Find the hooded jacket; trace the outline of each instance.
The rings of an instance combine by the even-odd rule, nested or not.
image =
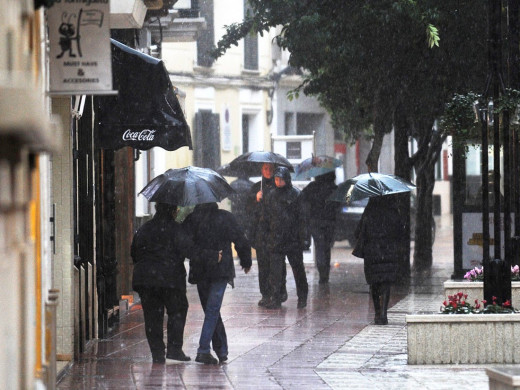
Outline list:
[[[285,181],[286,185],[280,188],[276,187],[269,193],[266,199],[266,210],[268,231],[267,246],[270,251],[276,253],[288,253],[292,251],[301,251],[307,246],[308,232],[303,213],[300,196],[301,191],[293,186],[289,170],[284,167],[278,167],[275,171],[274,177],[280,177]]]
[[[195,266],[197,277],[195,280],[190,281],[190,283],[195,283],[202,280],[212,280],[225,279],[232,284],[235,277],[235,271],[231,243],[233,243],[240,259],[240,265],[244,268],[248,268],[252,266],[251,253],[251,247],[248,241],[233,215],[229,211],[219,209],[217,203],[210,203],[197,205],[194,210],[184,221],[183,225],[188,231],[191,237],[197,246],[204,249],[217,250],[222,250],[222,258],[220,263],[207,258],[190,259],[190,268]]]

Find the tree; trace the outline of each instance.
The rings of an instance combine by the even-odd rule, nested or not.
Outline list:
[[[432,194],[434,182],[434,167],[447,134],[434,128],[434,121],[442,116],[445,105],[454,93],[483,89],[486,76],[486,2],[482,0],[441,1],[383,0],[376,1],[336,0],[250,0],[252,11],[243,22],[226,27],[228,32],[218,44],[214,55],[220,55],[250,31],[262,33],[273,27],[283,26],[276,40],[279,46],[290,51],[290,66],[305,69],[306,75],[298,91],[317,96],[323,105],[330,111],[334,126],[344,132],[346,138],[355,139],[368,131],[374,140],[366,164],[371,169],[376,171],[383,136],[394,128],[396,135],[396,174],[410,179],[411,167],[415,168],[417,189],[417,220],[432,220]],[[417,224],[414,265],[418,270],[430,268],[432,262],[431,243],[431,231],[428,224]],[[417,141],[418,151],[412,156],[408,156],[408,141],[411,137]]]

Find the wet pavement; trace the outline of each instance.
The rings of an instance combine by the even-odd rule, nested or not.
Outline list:
[[[434,265],[430,273],[422,275],[413,275],[410,285],[397,287],[393,290],[389,313],[389,326],[377,326],[373,324],[373,311],[364,277],[362,259],[354,258],[346,242],[335,243],[330,281],[327,285],[318,284],[318,272],[312,264],[306,264],[309,287],[309,298],[307,309],[298,309],[294,280],[289,265],[287,283],[289,297],[280,310],[269,310],[257,307],[259,297],[256,265],[247,276],[237,267],[235,289],[227,288],[221,313],[225,324],[229,342],[229,360],[225,365],[207,366],[195,362],[153,365],[145,335],[141,306],[136,302],[107,339],[93,341],[81,360],[62,370],[57,389],[299,389],[460,389],[488,389],[488,381],[485,371],[486,365],[407,366],[405,314],[409,313],[438,310],[443,299],[442,283],[450,277],[453,269],[453,257],[451,217],[438,219],[437,239],[433,249]],[[195,286],[188,286],[189,311],[186,325],[184,351],[194,359],[203,317]]]

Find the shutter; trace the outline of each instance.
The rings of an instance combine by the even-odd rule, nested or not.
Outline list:
[[[199,66],[210,67],[213,65],[214,60],[209,53],[215,47],[214,38],[214,0],[199,0],[200,13],[201,17],[204,17],[206,21],[206,29],[202,31],[197,40],[197,63]]]
[[[201,110],[195,114],[195,132],[194,155],[194,165],[196,166],[215,169],[220,166],[221,157],[220,154],[220,135],[219,116],[218,114],[214,114],[209,110]]]
[[[256,32],[247,34],[244,38],[244,68],[248,70],[259,70],[258,51],[258,37]],[[251,6],[249,5],[248,0],[244,0],[244,16],[253,12]]]

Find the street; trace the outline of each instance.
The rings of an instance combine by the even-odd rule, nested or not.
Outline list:
[[[363,261],[350,255],[352,250],[343,242],[337,242],[334,248],[330,284],[318,284],[318,274],[313,265],[306,265],[310,290],[308,307],[302,310],[295,309],[297,300],[294,282],[289,265],[287,283],[289,297],[280,310],[268,310],[256,306],[260,296],[258,289],[256,267],[246,276],[237,265],[237,277],[234,289],[227,288],[222,310],[230,347],[229,360],[226,365],[208,366],[194,362],[203,315],[194,286],[188,285],[188,297],[190,305],[185,333],[184,352],[193,359],[189,362],[153,366],[145,335],[141,307],[136,302],[107,340],[96,340],[78,362],[63,371],[58,385],[59,389],[258,389],[428,389],[488,389],[488,381],[483,366],[448,365],[438,366],[407,366],[405,314],[414,312],[439,310],[442,300],[442,282],[450,277],[453,267],[451,217],[438,218],[437,238],[434,247],[434,267],[428,275],[414,275],[409,287],[396,287],[392,294],[389,313],[389,326],[376,326],[372,324],[374,315],[363,273]]]

